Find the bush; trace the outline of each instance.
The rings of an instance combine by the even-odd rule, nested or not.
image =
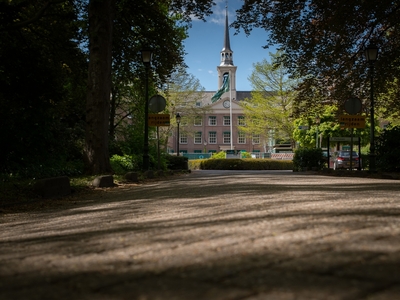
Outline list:
[[[323,156],[323,152],[321,148],[307,149],[309,148],[302,148],[296,150],[293,158],[293,171],[317,170],[321,170],[325,165],[325,160]]]
[[[17,179],[36,179],[52,177],[65,176],[78,176],[83,174],[83,170],[84,168],[82,160],[74,160],[68,161],[63,158],[53,159],[55,158],[51,158],[44,162],[34,162],[26,163],[26,166],[20,166],[12,171],[14,172],[6,172],[0,173],[0,178],[3,180],[7,180],[12,178]]]
[[[210,159],[208,160],[202,160],[199,162],[200,166],[199,165],[200,169],[215,170],[293,170],[293,162],[290,160],[285,160],[263,159]]]
[[[251,158],[251,153],[245,152],[241,152],[241,157],[244,158]]]
[[[400,172],[400,126],[393,126],[395,127],[390,127],[384,130],[382,134],[376,139],[375,147],[376,161],[376,168],[379,170],[389,172]]]
[[[133,156],[127,155],[123,155],[121,156],[116,154],[111,157],[110,162],[112,168],[115,174],[120,175],[122,175],[130,171],[134,171],[139,169],[137,160],[134,160]]]
[[[221,151],[217,153],[216,153],[211,156],[211,159],[225,159],[226,157],[226,152],[222,151]]]
[[[165,157],[167,161],[167,168],[171,170],[187,170],[188,168],[188,158],[183,156],[178,156],[166,155]]]

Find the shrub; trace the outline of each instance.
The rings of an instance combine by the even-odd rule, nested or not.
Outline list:
[[[324,157],[323,156],[323,152],[321,148],[307,149],[309,148],[301,148],[296,150],[293,159],[293,171],[316,170],[320,170],[324,167],[325,163]]]
[[[400,126],[393,126],[395,127],[390,127],[384,130],[382,134],[376,139],[375,147],[376,161],[376,166],[378,170],[390,172],[400,172]]]
[[[133,171],[138,170],[138,165],[137,161],[134,160],[132,156],[128,155],[123,155],[121,156],[116,154],[111,157],[110,162],[112,168],[115,174],[122,175],[130,171]]]
[[[171,170],[187,170],[188,168],[188,158],[183,156],[178,156],[166,155],[165,157],[167,161],[167,168]]]
[[[293,164],[291,160],[285,160],[263,159],[211,159],[207,160],[200,160],[200,169],[217,170],[293,170]]]
[[[216,153],[211,156],[211,159],[225,159],[226,157],[226,152],[222,151],[221,151],[217,153]]]
[[[251,153],[245,152],[241,152],[241,157],[244,158],[251,158]]]
[[[68,161],[63,158],[54,159],[56,158],[50,158],[46,161],[40,162],[35,162],[27,163],[25,167],[20,166],[14,169],[14,172],[6,173],[0,173],[0,178],[6,180],[11,178],[26,179],[36,179],[49,177],[68,176],[77,176],[83,174],[83,170],[84,168],[82,160],[74,160]]]

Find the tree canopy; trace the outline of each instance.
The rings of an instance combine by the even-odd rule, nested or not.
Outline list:
[[[297,80],[288,77],[288,71],[284,66],[279,63],[279,59],[283,53],[279,52],[275,54],[270,53],[271,63],[265,59],[261,62],[253,64],[254,69],[249,78],[253,88],[252,98],[246,100],[244,107],[244,112],[247,125],[240,128],[245,132],[258,134],[266,140],[272,138],[285,141],[289,140],[294,144],[292,136],[293,128],[291,117],[293,108],[293,100],[296,94],[294,89],[297,85]]]
[[[1,124],[2,132],[1,136],[6,145],[0,152],[1,172],[10,173],[34,162],[39,165],[48,160],[50,154],[60,157],[74,153],[75,158],[85,152],[87,173],[96,174],[110,172],[108,144],[115,125],[114,119],[110,120],[110,112],[115,113],[116,106],[111,107],[110,97],[120,95],[117,101],[128,95],[139,105],[133,106],[139,109],[144,106],[144,68],[139,51],[144,47],[152,47],[153,57],[149,81],[153,90],[167,81],[176,66],[183,63],[184,54],[182,41],[186,38],[186,31],[193,15],[200,19],[210,14],[213,1],[205,0],[152,1],[78,0],[21,0],[0,2],[0,78]],[[136,87],[134,92],[126,86]],[[111,91],[117,92],[112,96]]]
[[[376,63],[375,89],[377,95],[386,91],[389,85],[393,91],[393,84],[400,76],[399,60],[400,56],[400,37],[397,33],[400,26],[400,2],[392,0],[373,1],[357,0],[294,0],[280,1],[268,0],[264,1],[248,0],[237,12],[238,17],[233,26],[238,30],[242,29],[249,35],[253,28],[263,28],[271,35],[265,46],[278,45],[286,54],[281,59],[289,69],[296,77],[304,79],[298,95],[298,100],[307,102],[307,106],[315,103],[314,94],[317,93],[323,96],[323,101],[327,100],[341,104],[351,96],[356,96],[368,103],[368,65],[364,56],[364,49],[372,40],[379,48],[379,57]],[[387,106],[400,110],[400,96],[398,82],[394,90],[385,102],[377,102],[377,106]]]

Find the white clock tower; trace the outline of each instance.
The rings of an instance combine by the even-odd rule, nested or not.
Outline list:
[[[225,24],[224,41],[223,48],[220,53],[221,57],[221,61],[219,66],[217,66],[218,76],[218,87],[222,87],[224,78],[228,73],[230,76],[230,91],[232,100],[236,99],[236,71],[237,67],[233,63],[233,52],[230,46],[229,30],[228,19],[228,9],[226,5],[226,15]],[[229,96],[229,91],[223,94],[224,98]]]

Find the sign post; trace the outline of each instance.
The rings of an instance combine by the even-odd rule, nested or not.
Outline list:
[[[170,115],[168,114],[149,114],[148,117],[148,125],[151,126],[170,126]]]
[[[341,127],[344,128],[365,128],[365,116],[353,115],[340,115],[339,118],[339,122]]]

